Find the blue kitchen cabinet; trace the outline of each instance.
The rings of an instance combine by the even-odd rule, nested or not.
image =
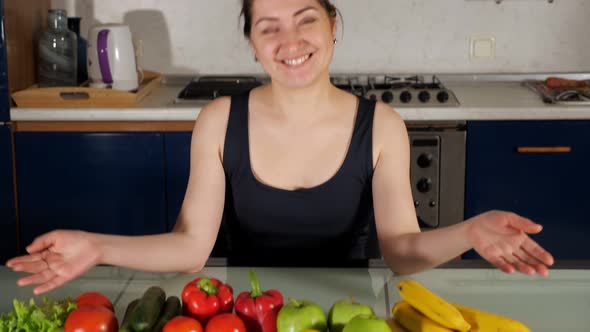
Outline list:
[[[190,154],[191,132],[180,132],[176,133],[168,133],[164,134],[166,157],[166,183],[168,218],[168,224],[169,230],[173,228],[181,208],[187,187],[190,170]],[[226,237],[225,224],[222,222],[214,248],[211,256],[216,257],[225,257],[227,249],[227,241]]]
[[[14,196],[14,187],[13,166],[11,136],[9,113],[10,110],[7,71],[7,64],[4,29],[4,2],[0,0],[0,227],[2,231],[0,233],[0,264],[4,264],[7,259],[14,257],[17,253],[17,247],[16,212]]]
[[[166,232],[166,208],[164,150],[162,134],[154,133],[17,133],[15,137],[21,237],[24,246],[38,235],[54,229],[78,229],[95,232],[126,235],[140,235]]]
[[[4,1],[0,0],[0,125],[2,125],[2,122],[8,122],[9,120],[10,105],[9,100],[8,77],[8,66],[6,50],[6,40],[4,32]]]
[[[553,254],[556,259],[590,259],[590,247],[586,242],[590,233],[590,224],[588,202],[590,183],[588,168],[590,161],[590,121],[473,121],[468,123],[467,134],[466,188],[465,203],[465,217],[468,218],[491,209],[496,209],[512,211],[543,225],[544,229],[540,234],[532,236],[537,242]],[[546,149],[558,147],[571,148],[570,152],[547,152],[527,153],[519,152],[519,148],[530,147]],[[472,251],[465,255],[466,258],[480,257]]]
[[[17,239],[14,193],[12,156],[11,137],[10,130],[8,125],[0,125],[0,227],[2,230],[0,233],[0,264],[4,264],[7,259],[13,257],[17,254],[17,246],[16,237]]]

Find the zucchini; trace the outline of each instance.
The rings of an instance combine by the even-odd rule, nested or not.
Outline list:
[[[176,296],[169,296],[166,302],[159,318],[156,324],[151,331],[154,332],[161,332],[166,323],[173,318],[177,316],[181,315],[181,304],[180,299]]]
[[[119,332],[131,332],[130,325],[130,320],[131,314],[136,307],[140,299],[139,298],[130,302],[127,307],[125,311],[124,316],[119,329]]]
[[[139,332],[150,331],[152,327],[156,324],[166,300],[166,295],[163,289],[157,286],[152,286],[146,290],[139,301],[135,310],[131,313],[130,320],[130,326],[134,332]]]

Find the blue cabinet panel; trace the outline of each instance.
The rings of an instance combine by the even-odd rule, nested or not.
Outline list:
[[[15,211],[14,192],[12,162],[12,152],[10,130],[8,125],[0,125],[0,230],[0,264],[4,264],[7,259],[13,257],[17,254],[17,248],[16,239],[17,237]]]
[[[190,170],[190,156],[191,132],[184,132],[182,133],[168,133],[164,134],[166,157],[166,175],[168,211],[168,225],[170,230],[174,226],[182,205],[184,197],[187,187]],[[222,222],[215,245],[212,252],[211,256],[216,257],[225,257],[227,250],[227,240],[226,236],[225,223]]]
[[[465,210],[465,217],[467,218],[491,209],[509,210],[527,217],[545,226],[543,232],[532,237],[552,253],[558,259],[590,259],[590,247],[587,242],[590,231],[590,220],[586,201],[589,196],[590,180],[588,168],[590,161],[590,121],[482,121],[468,123]],[[571,147],[571,153],[517,153],[517,147],[557,147],[555,146]],[[466,257],[477,257],[472,251]]]
[[[165,177],[163,139],[159,133],[17,133],[16,138],[16,148],[20,221],[23,244],[27,244],[37,235],[57,228],[76,229],[113,234],[135,235],[161,233],[166,231]]]

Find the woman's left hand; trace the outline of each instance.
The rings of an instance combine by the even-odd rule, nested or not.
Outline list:
[[[511,273],[518,271],[528,275],[539,274],[543,276],[548,276],[548,266],[552,265],[554,261],[553,257],[544,249],[527,235],[536,234],[542,230],[542,226],[511,212],[497,211],[489,211],[476,216],[469,220],[470,225],[467,230],[467,239],[476,251],[485,259],[506,273]]]

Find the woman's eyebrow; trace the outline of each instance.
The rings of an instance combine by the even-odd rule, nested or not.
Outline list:
[[[315,11],[319,10],[313,6],[309,6],[305,7],[299,10],[293,15],[294,17],[299,15],[306,11],[311,10],[317,10]]]
[[[317,11],[318,9],[313,6],[307,6],[295,12],[293,15],[295,17],[309,10],[313,10]],[[263,17],[259,19],[258,19],[254,25],[255,26],[262,22],[263,21],[276,21],[280,20],[276,17]]]

